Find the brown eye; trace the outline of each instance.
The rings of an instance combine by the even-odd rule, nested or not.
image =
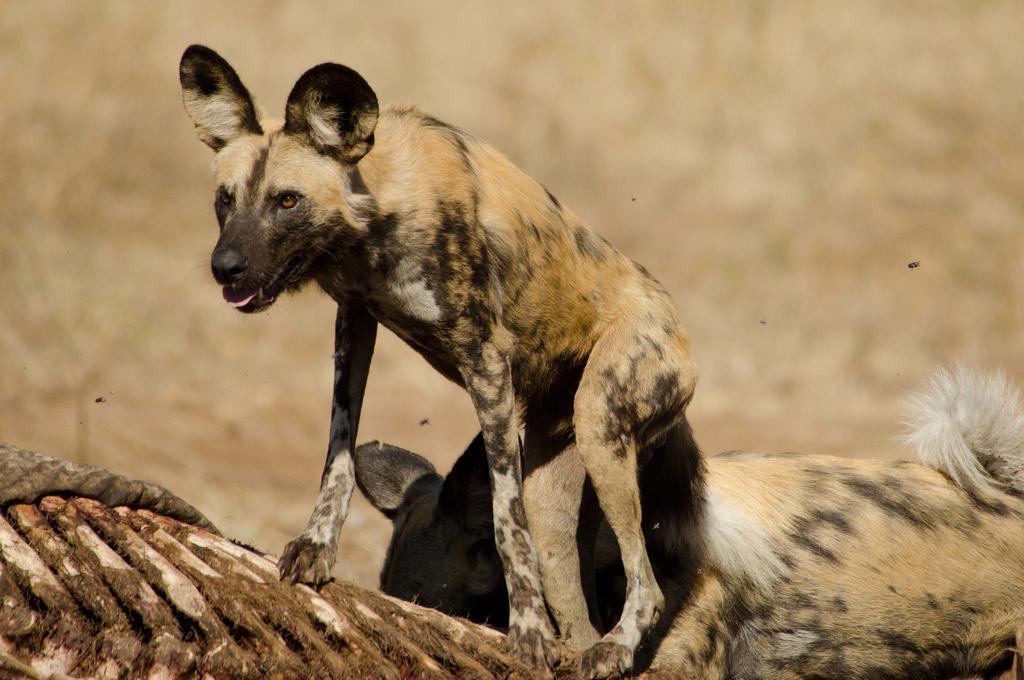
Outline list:
[[[279,204],[281,208],[287,209],[291,209],[296,205],[298,201],[298,197],[293,194],[283,194],[279,199]]]
[[[221,189],[218,193],[218,200],[222,205],[229,206],[233,202],[233,198],[229,192],[225,189]]]

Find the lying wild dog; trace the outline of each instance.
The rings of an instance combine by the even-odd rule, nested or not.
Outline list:
[[[945,678],[992,674],[1006,668],[1015,633],[1024,622],[1024,417],[1017,394],[1003,378],[984,379],[961,371],[938,374],[930,389],[918,399],[912,439],[922,463],[887,462],[792,454],[725,453],[707,458],[706,512],[696,535],[679,537],[703,546],[698,568],[665,572],[652,549],[653,564],[670,605],[637,663],[695,678]],[[383,591],[500,627],[505,619],[503,582],[487,516],[489,495],[483,449],[478,438],[442,480],[428,461],[403,449],[376,443],[360,445],[355,457],[357,482],[377,508],[394,520],[394,531],[380,580]],[[603,531],[598,562],[597,610],[611,610],[612,622],[622,598],[613,538]],[[644,525],[653,546],[661,529],[650,522],[645,506]],[[576,463],[578,484],[583,484],[583,471]]]
[[[592,645],[581,661],[587,674],[601,676],[629,668],[638,642],[665,605],[645,550],[636,477],[638,453],[685,424],[684,413],[697,381],[688,341],[668,294],[647,272],[588,229],[550,193],[486,143],[409,107],[378,110],[377,96],[358,73],[337,64],[320,64],[300,77],[289,96],[283,125],[260,121],[253,100],[231,65],[207,47],[191,46],[179,64],[184,103],[202,141],[215,150],[216,212],[221,231],[210,264],[227,302],[244,313],[265,310],[283,292],[313,280],[337,302],[335,384],[328,452],[317,503],[305,532],[285,548],[280,564],[283,578],[317,584],[327,581],[353,486],[351,457],[378,322],[398,334],[444,376],[467,389],[481,424],[493,494],[494,535],[510,598],[510,648],[540,666],[551,660],[553,639],[541,585],[563,633],[580,646]],[[550,463],[571,439],[593,483],[599,503],[618,540],[628,585],[621,621],[597,645],[591,629],[571,630],[582,605],[574,556],[558,554],[546,531],[560,525],[562,508],[550,502],[523,503],[522,464],[535,483],[559,470]],[[526,434],[521,464],[518,430],[521,411]],[[683,456],[691,452],[659,445],[662,456]],[[572,510],[578,498],[557,498]]]

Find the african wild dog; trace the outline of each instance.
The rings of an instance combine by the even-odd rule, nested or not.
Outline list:
[[[184,102],[202,140],[215,150],[216,212],[221,231],[210,262],[227,302],[245,313],[266,309],[283,292],[313,280],[337,302],[334,400],[328,453],[317,504],[305,532],[286,547],[280,563],[283,578],[317,584],[328,579],[354,481],[351,456],[378,322],[396,333],[443,375],[467,389],[482,425],[493,497],[494,533],[510,598],[510,648],[539,666],[551,662],[555,650],[540,583],[564,637],[577,646],[589,648],[581,660],[586,675],[603,676],[629,668],[641,637],[656,621],[665,601],[651,570],[641,527],[636,460],[656,443],[664,456],[688,456],[689,449],[671,450],[659,442],[685,426],[684,412],[697,382],[688,340],[667,293],[650,275],[588,229],[548,191],[487,144],[412,108],[378,108],[376,94],[356,72],[337,64],[320,64],[300,77],[289,96],[283,125],[260,121],[250,95],[229,63],[206,47],[191,46],[179,65]],[[551,460],[573,440],[623,554],[628,587],[621,621],[599,643],[592,625],[573,628],[571,622],[587,620],[575,555],[548,540],[548,531],[558,534],[564,513],[577,514],[578,496],[523,504],[523,465],[531,484],[556,475]],[[517,427],[521,416],[526,430],[522,464]]]
[[[652,549],[653,564],[669,604],[650,646],[639,654],[637,663],[695,678],[948,678],[995,674],[1007,666],[1016,633],[1024,630],[1024,410],[1008,381],[959,372],[939,374],[917,403],[913,440],[921,463],[896,463],[791,454],[728,453],[709,457],[704,522],[699,532],[706,549],[696,566],[664,565]],[[394,521],[394,531],[380,580],[383,591],[500,627],[506,618],[503,584],[486,511],[490,504],[482,443],[477,439],[443,480],[428,461],[403,449],[375,443],[361,446],[355,453],[357,481],[373,503]],[[613,623],[622,604],[621,575],[613,539],[603,526],[597,562],[595,620]],[[660,530],[645,508],[644,523],[652,547]],[[576,461],[577,483],[582,485],[582,468]],[[375,462],[387,458],[387,470]]]

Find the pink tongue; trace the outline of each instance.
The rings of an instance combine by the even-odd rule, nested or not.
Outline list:
[[[256,297],[259,291],[237,291],[232,289],[227,286],[223,286],[222,292],[224,300],[233,307],[238,308],[243,307]]]

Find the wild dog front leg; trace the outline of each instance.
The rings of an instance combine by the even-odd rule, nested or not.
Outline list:
[[[301,535],[286,546],[280,559],[279,566],[282,580],[320,585],[329,580],[330,572],[336,557],[338,537],[347,515],[355,480],[352,456],[356,439],[363,396],[376,337],[377,322],[361,304],[339,305],[335,325],[334,384],[329,446],[317,501],[306,528]]]
[[[548,668],[556,661],[555,637],[546,610],[542,594],[536,550],[528,530],[523,500],[520,453],[514,394],[507,358],[494,345],[486,344],[476,355],[470,368],[463,370],[464,381],[478,415],[487,452],[492,494],[495,540],[502,563],[509,596],[509,626],[507,644],[512,653],[539,668]]]

